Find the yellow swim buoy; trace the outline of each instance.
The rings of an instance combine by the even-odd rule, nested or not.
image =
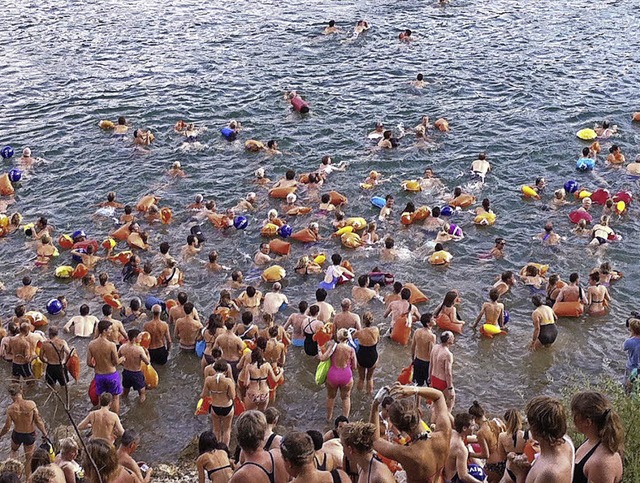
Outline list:
[[[416,180],[406,180],[402,183],[402,187],[405,191],[414,192],[418,192],[422,190],[420,183]]]
[[[341,228],[334,233],[335,236],[341,236],[346,233],[351,233],[355,230],[354,229],[352,226],[348,225]]]
[[[145,380],[146,388],[153,389],[157,387],[159,380],[158,375],[155,369],[149,364],[143,364],[142,370]]]
[[[352,227],[356,231],[358,231],[364,229],[367,225],[367,223],[365,219],[361,217],[350,217],[345,220],[346,224]]]
[[[624,201],[618,201],[615,206],[616,213],[619,215],[621,215],[626,209],[626,205]]]
[[[55,269],[54,276],[57,278],[71,278],[71,276],[74,271],[74,267],[70,266],[60,266]]]
[[[589,199],[592,195],[592,193],[586,190],[581,190],[577,195],[577,196],[579,199],[583,199],[589,197]]]
[[[326,255],[323,253],[319,254],[313,259],[313,262],[317,264],[318,265],[323,265],[326,260]]]
[[[341,236],[341,241],[342,245],[348,248],[356,248],[362,245],[360,236],[354,232],[346,233]]]
[[[474,223],[478,225],[485,226],[492,225],[494,224],[496,220],[496,216],[494,213],[490,212],[488,213],[482,213],[478,215],[474,218]]]
[[[577,137],[583,140],[592,140],[596,138],[597,134],[593,129],[589,128],[586,128],[581,130],[576,133]]]
[[[368,189],[373,189],[374,185],[373,184],[365,183],[361,183],[360,186],[363,189],[370,190]]]
[[[540,195],[530,186],[526,185],[521,186],[521,191],[524,196],[528,198],[540,199]]]
[[[429,257],[429,263],[433,265],[443,265],[449,262],[452,257],[448,252],[444,250],[439,251],[435,252]]]
[[[98,125],[101,129],[109,130],[115,128],[115,124],[112,121],[108,120],[101,120]]]
[[[269,267],[263,271],[262,276],[263,280],[267,282],[277,282],[282,280],[286,276],[286,272],[284,268],[278,265],[274,265]]]
[[[261,230],[261,235],[265,237],[272,237],[277,235],[278,230],[278,226],[272,223],[266,223]]]

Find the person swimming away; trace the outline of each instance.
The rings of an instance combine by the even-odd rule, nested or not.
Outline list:
[[[418,73],[415,80],[411,82],[411,85],[415,88],[420,89],[424,87],[425,85],[424,77],[422,73]]]
[[[599,138],[608,138],[618,133],[618,129],[617,125],[610,126],[610,124],[608,120],[603,121],[601,126],[595,126],[594,129],[597,134]]]
[[[407,29],[400,33],[398,37],[400,41],[406,42],[410,42],[413,40],[412,35],[412,31],[409,29]]]
[[[484,183],[486,176],[491,169],[490,163],[487,160],[487,156],[485,152],[478,154],[478,159],[472,162],[471,169],[473,174],[481,179],[482,183]]]
[[[326,35],[335,34],[339,32],[339,30],[335,25],[335,20],[330,20],[327,27],[323,30],[323,34]]]

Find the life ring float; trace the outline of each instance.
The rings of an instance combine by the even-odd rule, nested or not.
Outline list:
[[[508,333],[497,326],[493,324],[483,324],[480,329],[480,334],[486,337],[492,338],[496,335],[505,335]]]
[[[131,227],[131,223],[126,223],[119,228],[113,232],[112,232],[110,236],[116,240],[121,241],[126,241],[128,237],[131,232],[130,225]]]
[[[58,242],[58,244],[62,250],[68,250],[72,248],[74,244],[72,239],[70,235],[66,234],[64,234],[59,237]]]
[[[357,231],[364,229],[367,225],[367,223],[365,219],[361,217],[350,217],[345,220],[345,223],[349,226],[353,227],[354,230]]]
[[[262,227],[260,232],[261,236],[266,237],[274,237],[277,235],[279,226],[273,223],[267,223]]]
[[[418,180],[407,180],[403,181],[402,186],[403,190],[410,192],[418,192],[422,191],[422,188]]]
[[[412,325],[411,319],[409,314],[405,314],[395,321],[392,330],[391,335],[391,339],[396,342],[402,345],[407,345],[409,341],[411,333]]]
[[[329,193],[330,199],[330,203],[335,206],[338,206],[343,205],[348,203],[348,201],[347,197],[341,194],[336,191],[330,191]]]
[[[405,283],[403,287],[409,289],[411,293],[410,297],[409,302],[414,305],[424,303],[426,303],[429,299],[419,288],[412,283]]]
[[[584,210],[575,210],[571,212],[570,212],[568,216],[571,222],[575,224],[578,224],[581,220],[585,220],[587,224],[591,223],[593,218],[592,218],[591,214]]]
[[[477,215],[474,219],[474,223],[478,225],[485,226],[489,226],[494,224],[496,220],[496,215],[492,212],[487,212]]]
[[[592,193],[591,197],[590,197],[593,203],[603,206],[610,197],[610,193],[607,189],[600,188],[598,189]]]
[[[539,200],[540,196],[532,187],[527,185],[523,185],[521,188],[522,193],[525,198],[531,198]]]
[[[240,399],[239,395],[235,395],[233,407],[234,405],[234,416],[237,417],[241,415],[246,409],[244,404],[242,400]]]
[[[246,150],[252,152],[258,152],[265,149],[267,147],[262,142],[255,140],[247,140],[244,145],[245,149]]]
[[[597,134],[596,131],[590,128],[580,129],[576,134],[576,135],[579,139],[589,141],[597,138]]]
[[[429,263],[432,265],[443,265],[447,264],[450,260],[451,256],[448,252],[444,250],[439,251],[435,252],[429,257]]]
[[[317,237],[310,229],[306,228],[294,233],[289,237],[292,239],[301,242],[306,243],[317,242]]]
[[[274,239],[269,242],[270,251],[278,255],[289,255],[291,248],[291,243],[278,239]]]
[[[297,188],[294,186],[290,186],[288,187],[282,187],[274,188],[269,191],[269,197],[279,199],[286,199],[287,195],[295,192]]]
[[[559,317],[580,317],[584,312],[584,308],[583,304],[578,301],[572,302],[556,302],[552,308],[555,314]]]
[[[450,206],[455,207],[465,208],[471,206],[476,200],[475,196],[468,194],[464,193],[459,196],[451,200],[449,203]]]
[[[151,206],[157,203],[159,199],[159,198],[153,195],[146,195],[139,200],[136,205],[136,209],[141,212],[147,212]]]
[[[309,182],[309,175],[312,173],[303,173],[299,175],[298,180],[300,183],[304,184],[308,184]]]
[[[100,120],[98,124],[99,128],[106,130],[110,130],[115,128],[115,123],[109,120]]]
[[[348,248],[357,248],[361,246],[362,242],[360,236],[354,232],[346,233],[342,234],[340,238],[342,245]]]
[[[151,364],[143,364],[141,369],[143,373],[145,380],[147,390],[148,389],[153,389],[157,387],[159,380],[158,374]]]
[[[444,331],[448,330],[458,334],[462,334],[462,329],[463,331],[464,324],[451,321],[451,319],[445,313],[440,313],[436,319],[436,323],[440,329]]]
[[[323,327],[314,333],[312,339],[317,342],[320,347],[324,346],[327,342],[333,338],[334,324],[330,322],[326,322]]]
[[[278,265],[274,265],[264,270],[261,276],[263,280],[270,283],[274,282],[278,282],[282,280],[286,276],[286,272],[284,268]]]
[[[25,317],[35,328],[39,328],[44,326],[49,323],[47,317],[42,313],[38,311],[29,311],[25,313]]]
[[[31,366],[32,370],[33,378],[37,380],[41,379],[44,373],[45,366],[43,362],[40,358],[41,357],[37,357],[32,361]]]
[[[614,207],[616,214],[621,215],[626,211],[626,205],[624,201],[620,200],[621,201],[616,202],[614,206]]]

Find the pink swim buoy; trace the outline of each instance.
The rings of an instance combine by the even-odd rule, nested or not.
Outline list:
[[[592,222],[592,217],[588,212],[581,210],[576,210],[569,213],[569,218],[573,224],[578,224],[581,220],[585,220],[587,224],[588,224]]]
[[[310,111],[309,104],[305,101],[298,95],[296,95],[290,99],[290,101],[295,111],[299,112],[303,114],[311,112]]]
[[[608,190],[600,188],[593,192],[590,198],[591,198],[592,202],[599,205],[604,205],[606,202],[610,197],[610,193]]]
[[[628,191],[621,191],[614,195],[613,199],[614,203],[619,203],[617,202],[622,201],[626,204],[625,205],[629,206],[632,200],[632,194]]]

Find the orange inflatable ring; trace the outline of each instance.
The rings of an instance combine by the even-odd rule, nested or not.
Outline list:
[[[462,194],[449,202],[449,206],[456,207],[465,208],[470,206],[477,201],[475,197],[469,194]]]
[[[429,299],[425,294],[412,283],[405,283],[403,288],[407,288],[411,291],[411,295],[409,301],[412,304],[417,304],[426,303]]]
[[[452,322],[450,318],[446,314],[440,313],[436,319],[436,323],[440,329],[444,331],[447,330],[451,331],[455,333],[462,334],[463,326],[465,326],[461,323]]]
[[[270,251],[276,254],[281,255],[289,255],[291,248],[291,244],[282,240],[278,239],[274,239],[269,242]]]
[[[573,302],[556,302],[553,307],[554,313],[559,317],[580,317],[584,312],[584,307],[578,300]]]
[[[294,233],[289,237],[292,239],[301,242],[306,243],[317,242],[317,237],[310,229],[306,228]]]
[[[330,203],[335,206],[339,206],[347,203],[348,201],[347,197],[335,191],[330,191],[329,193],[330,199]]]
[[[288,187],[282,187],[274,188],[269,191],[269,196],[273,198],[280,199],[286,199],[287,195],[295,192],[297,188],[295,186],[292,186]]]
[[[140,199],[136,205],[136,209],[141,212],[147,212],[151,206],[157,203],[158,199],[158,198],[153,195],[146,195]]]

